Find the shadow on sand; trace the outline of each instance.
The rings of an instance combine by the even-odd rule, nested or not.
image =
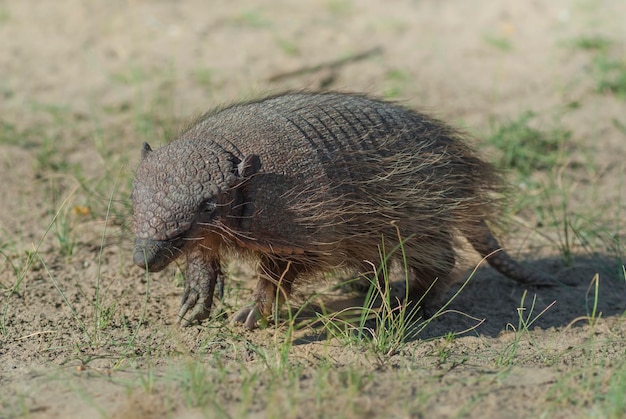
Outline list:
[[[511,280],[489,267],[480,267],[461,291],[449,304],[443,313],[431,319],[427,326],[416,336],[407,337],[409,340],[441,337],[451,332],[459,334],[495,337],[504,331],[517,329],[520,322],[520,313],[527,322],[533,321],[529,329],[538,327],[543,329],[582,325],[587,323],[587,316],[591,316],[595,309],[596,316],[606,317],[623,315],[626,310],[626,284],[623,261],[615,257],[601,256],[590,257],[578,256],[570,266],[564,266],[560,258],[545,258],[526,263],[534,269],[551,274],[558,281],[569,284],[550,287],[528,287]],[[301,344],[326,338],[323,328],[313,328],[295,343]],[[443,303],[452,299],[461,287],[461,283],[452,287],[443,299]],[[596,298],[596,278],[599,278]],[[356,299],[345,300],[353,303]],[[345,302],[337,305],[345,306]]]

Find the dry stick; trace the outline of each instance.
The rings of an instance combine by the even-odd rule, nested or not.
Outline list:
[[[28,335],[17,338],[16,340],[23,340],[28,339],[32,337],[44,334],[55,334],[59,332],[55,330],[42,330],[44,331],[40,331],[29,334]]]
[[[314,73],[323,69],[335,69],[341,66],[368,58],[375,55],[381,54],[383,50],[381,46],[378,46],[369,50],[332,61],[311,66],[305,67],[295,70],[276,74],[268,78],[268,81],[273,82],[283,80],[288,78],[300,76],[306,74]]]

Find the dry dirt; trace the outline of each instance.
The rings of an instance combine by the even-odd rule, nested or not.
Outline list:
[[[72,1],[48,2],[0,0],[0,245],[0,417],[308,417],[312,416],[447,417],[599,417],[623,415],[624,342],[626,338],[623,227],[626,103],[623,92],[597,88],[600,69],[593,62],[598,53],[621,59],[626,51],[626,2],[582,0],[522,1],[504,0],[285,1]],[[272,92],[307,88],[363,92],[396,99],[429,111],[474,133],[488,155],[498,152],[480,142],[494,127],[534,110],[537,129],[563,128],[571,132],[564,161],[531,176],[540,189],[515,180],[515,194],[538,194],[512,214],[506,245],[513,255],[571,285],[527,291],[488,268],[481,268],[444,314],[390,355],[326,336],[319,328],[302,331],[290,346],[285,326],[247,333],[220,320],[181,330],[174,323],[182,289],[175,283],[176,267],[148,277],[131,263],[132,236],[128,231],[130,181],[143,140],[161,146],[189,119],[215,106]],[[244,266],[231,272],[226,311],[243,302],[253,285]],[[582,39],[610,39],[608,46],[586,48],[575,42]],[[534,321],[527,332],[519,330],[520,313]],[[600,279],[596,301],[594,277]]]

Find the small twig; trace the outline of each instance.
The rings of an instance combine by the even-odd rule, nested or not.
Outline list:
[[[44,334],[57,333],[57,331],[51,330],[43,330],[45,331],[40,331],[15,339],[18,340],[24,340],[34,336],[40,335]]]
[[[317,72],[323,69],[335,69],[346,64],[362,60],[371,57],[371,56],[381,54],[383,49],[379,46],[360,53],[350,55],[346,57],[323,63],[311,66],[303,67],[299,69],[276,74],[268,78],[268,81],[274,82],[289,78]]]

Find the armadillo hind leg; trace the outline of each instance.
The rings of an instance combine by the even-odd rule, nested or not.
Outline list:
[[[556,285],[555,280],[546,274],[528,269],[524,267],[508,255],[502,248],[486,224],[482,222],[481,234],[467,238],[472,245],[478,252],[495,269],[506,276],[520,283],[529,285],[540,286],[551,286]]]
[[[440,298],[450,286],[452,272],[455,266],[456,254],[452,242],[452,234],[448,231],[441,230],[439,234],[440,238],[435,249],[438,255],[432,255],[430,259],[424,260],[424,255],[407,251],[406,262],[411,269],[414,279],[409,291],[409,299],[415,303],[425,304],[429,302],[438,302]]]

